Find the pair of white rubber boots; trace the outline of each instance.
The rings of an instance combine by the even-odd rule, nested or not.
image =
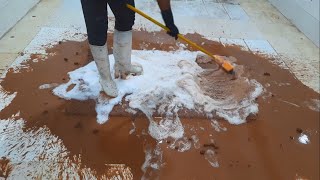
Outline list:
[[[143,71],[142,66],[137,64],[135,65],[131,64],[131,60],[132,38],[132,31],[119,31],[115,30],[114,34],[113,47],[113,53],[115,60],[115,64],[114,68],[115,72],[115,78],[120,78],[125,79],[127,75],[131,74],[134,75],[141,75]],[[100,83],[104,92],[109,96],[114,97],[118,97],[118,89],[115,82],[112,78],[110,70],[110,64],[108,54],[107,45],[101,46],[90,45],[90,49],[98,69],[100,76]]]

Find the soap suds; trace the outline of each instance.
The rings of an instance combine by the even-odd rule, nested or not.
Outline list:
[[[217,168],[219,167],[219,163],[216,155],[214,151],[210,149],[208,149],[207,151],[206,149],[204,156],[205,158],[209,163],[212,167]]]
[[[60,85],[56,83],[53,83],[49,84],[44,84],[40,86],[39,85],[39,89],[48,89],[53,88],[58,86]]]
[[[154,149],[148,148],[145,151],[145,161],[141,167],[141,171],[142,170],[144,174],[142,178],[140,179],[145,180],[150,179],[154,179],[159,176],[158,175],[158,174],[160,171],[161,166],[162,168],[163,162],[163,152],[158,144]]]
[[[159,124],[155,121],[151,119],[150,121],[149,128],[149,134],[154,138],[158,140],[167,139],[165,138],[171,137],[175,139],[177,139],[183,137],[184,131],[184,129],[179,118],[177,117],[174,119],[168,119],[168,118],[160,120]]]
[[[8,179],[25,179],[25,177],[30,176],[30,178],[53,179],[97,179],[109,177],[112,178],[120,176],[121,177],[133,177],[129,167],[121,166],[117,167],[117,175],[112,174],[113,166],[106,169],[107,174],[100,177],[96,177],[96,173],[89,168],[82,167],[81,160],[81,155],[69,159],[69,153],[61,140],[57,137],[51,134],[50,130],[46,126],[36,129],[24,130],[24,120],[18,118],[19,114],[18,112],[17,114],[8,119],[0,119],[0,157],[4,157],[10,161],[10,167],[13,167],[8,175]]]
[[[318,99],[311,99],[311,100],[304,102],[304,106],[305,105],[310,109],[317,112],[320,112],[320,100]]]
[[[18,92],[10,93],[6,91],[0,86],[0,111],[1,111],[10,104],[15,97],[16,97],[17,93]]]
[[[309,139],[307,135],[302,133],[299,137],[298,139],[300,143],[305,144],[309,144],[310,143]]]
[[[199,149],[200,148],[200,144],[199,139],[196,135],[193,135],[191,136],[194,146],[195,149]]]
[[[158,140],[164,139],[168,137],[179,138],[183,137],[183,128],[179,120],[178,111],[184,108],[198,111],[210,115],[215,114],[227,120],[233,124],[240,124],[246,122],[246,117],[250,114],[254,114],[258,112],[258,106],[255,102],[255,98],[259,96],[262,92],[262,86],[254,80],[249,80],[242,77],[240,83],[244,83],[242,94],[233,97],[230,90],[228,94],[220,94],[211,95],[200,87],[199,78],[201,76],[202,80],[206,78],[212,78],[213,74],[206,76],[202,76],[204,70],[194,62],[198,52],[182,51],[169,52],[159,51],[132,51],[132,62],[141,64],[144,69],[144,74],[140,76],[132,77],[126,80],[115,79],[119,90],[119,96],[111,99],[100,93],[101,89],[98,72],[95,63],[92,62],[87,65],[69,73],[70,81],[57,87],[52,91],[55,95],[68,100],[72,99],[81,100],[94,99],[96,103],[97,119],[98,123],[104,123],[109,119],[109,115],[115,105],[120,104],[123,98],[127,101],[130,109],[137,109],[141,111],[147,116],[150,121],[149,130],[150,135]],[[154,122],[153,115],[156,113],[166,117],[158,123]],[[207,86],[212,86],[217,91],[221,91],[215,82],[208,81]],[[114,63],[114,57],[110,55],[110,63],[112,68]],[[222,95],[229,95],[229,98],[223,98]],[[75,86],[71,89],[67,89],[71,85]],[[227,85],[232,85],[226,81]]]
[[[252,132],[248,140],[255,145],[243,147],[244,156],[237,156],[237,158],[246,157],[250,157],[253,159],[257,159],[261,158],[261,151],[264,149],[256,149],[255,147],[260,146],[264,139],[261,135],[261,131],[255,131],[260,128],[267,132],[276,132],[269,137],[276,140],[282,134],[284,129],[291,130],[297,127],[304,127],[317,130],[317,121],[313,121],[314,117],[318,117],[317,112],[311,111],[301,104],[301,107],[286,115],[291,118],[283,119],[282,117],[291,106],[286,103],[280,102],[276,100],[272,102],[272,97],[268,97],[265,101],[259,98],[259,114],[258,121],[240,127],[230,125],[226,123],[229,131],[221,136],[216,136],[215,132],[211,132],[210,121],[203,121],[203,119],[194,118],[192,122],[202,121],[207,123],[199,125],[197,129],[202,129],[206,131],[199,132],[211,136],[207,138],[213,138],[220,140],[222,156],[218,155],[220,166],[216,171],[218,177],[230,169],[226,164],[225,160],[235,158],[233,152],[225,149],[238,146],[235,144],[225,148],[223,144],[227,144],[234,139],[237,134],[240,143],[247,144],[247,131]],[[2,85],[9,93],[18,92],[12,104],[5,109],[2,113],[5,117],[20,110],[24,111],[22,115],[28,127],[35,127],[28,117],[35,111],[30,111],[25,104],[20,102],[33,102],[26,98],[29,92],[33,92],[33,90],[39,91],[38,87],[43,84],[55,82],[66,82],[65,80],[59,81],[63,78],[68,79],[65,72],[73,70],[76,66],[69,67],[63,70],[62,68],[54,68],[54,72],[49,70],[47,78],[42,77],[42,73],[39,69],[49,69],[55,64],[59,67],[66,65],[63,59],[67,54],[72,60],[76,61],[80,60],[80,65],[87,64],[88,60],[87,55],[88,49],[86,41],[82,42],[65,42],[47,51],[51,52],[55,52],[56,56],[49,56],[46,62],[39,61],[36,63],[29,62],[25,64],[35,69],[25,69],[18,74],[10,72]],[[280,70],[275,66],[271,66],[268,59],[261,58],[257,56],[252,56],[246,52],[238,51],[234,48],[220,49],[220,45],[209,45],[212,41],[207,41],[196,34],[193,39],[206,42],[206,48],[215,50],[214,52],[220,54],[233,55],[237,57],[240,64],[244,65],[249,74],[244,76],[256,79],[263,84],[270,83],[273,89],[267,88],[278,97],[282,97],[291,102],[304,102],[313,99],[318,99],[318,95],[301,84],[298,80],[294,79],[290,73]],[[295,156],[295,163],[292,163],[292,168],[279,171],[283,177],[292,177],[293,172],[302,165],[306,167],[299,172],[309,177],[318,177],[317,173],[310,164],[316,163],[311,152],[317,151],[319,147],[314,144],[310,143],[303,156],[292,148],[285,151],[291,156]],[[198,150],[192,151],[178,155],[181,157],[176,157],[176,163],[180,166],[186,166],[187,171],[184,170],[172,172],[170,168],[168,173],[164,167],[160,173],[171,175],[175,175],[187,177],[194,173],[192,171],[194,164],[199,168],[199,174],[206,176],[212,171],[204,171],[202,167],[210,166],[208,162],[204,161],[194,162],[189,167],[183,160],[189,158],[190,153],[196,153],[197,157],[201,157]],[[80,130],[76,128],[67,132],[63,132],[65,125],[64,117],[69,116],[72,120],[76,120],[80,116],[75,116],[71,114],[58,113],[57,122],[64,124],[58,127],[53,123],[50,124],[45,121],[38,121],[42,124],[46,124],[53,133],[55,128],[62,132],[57,134],[66,145],[72,141],[64,137]],[[78,103],[77,101],[72,101],[77,103],[70,103],[71,101],[66,101],[51,96],[49,90],[40,90],[39,96],[35,97],[36,100],[48,102],[47,97],[57,99],[61,102],[72,105]],[[269,157],[282,157],[284,151],[279,151],[279,146],[273,146],[271,151],[262,153],[264,158]],[[147,33],[142,33],[135,36],[135,44],[133,49],[140,49],[137,45],[142,42],[149,42],[152,38],[145,39]],[[31,84],[37,84],[33,88],[25,87],[21,87],[20,83],[16,83],[16,79],[20,79],[24,78]],[[254,164],[250,163],[251,167],[254,167],[258,172],[263,172],[263,162],[257,161]],[[250,174],[251,168],[246,168],[246,164],[242,160],[243,164],[239,167],[243,175]],[[102,149],[96,146],[96,150],[88,154],[82,153],[83,159],[91,159],[95,153]],[[133,135],[142,136],[147,134],[148,128],[141,130],[145,133],[141,133],[139,125]],[[278,86],[273,82],[289,82],[296,87],[292,88],[285,86]],[[212,94],[200,83],[200,89],[205,92],[205,94],[212,98]],[[281,124],[282,120],[287,120],[291,123],[282,123],[285,126],[279,130],[272,128]],[[260,77],[261,72],[271,72],[273,76],[267,77]],[[77,146],[72,145],[70,150],[74,153],[81,148]],[[85,57],[80,58],[73,53],[82,51]],[[167,36],[164,32],[156,33],[154,37]],[[83,140],[86,148],[89,146],[91,139],[87,140]],[[149,49],[155,48],[159,50],[159,47],[151,43]],[[282,167],[288,162],[286,161],[280,161],[278,162]],[[302,122],[301,116],[312,120]],[[293,141],[287,141],[282,145],[284,147]],[[89,116],[93,121],[95,114],[91,113]],[[32,82],[37,78],[42,79],[37,83]],[[210,118],[217,119],[222,124],[226,124],[214,116]],[[31,103],[30,107],[36,107],[37,103]],[[276,107],[277,113],[272,113],[273,107]],[[183,125],[187,124],[185,120],[181,118]],[[48,109],[40,107],[40,112]],[[254,176],[263,176],[263,173],[259,173]],[[158,123],[160,119],[152,119]],[[139,166],[129,166],[137,168],[141,166],[142,162]],[[141,111],[138,109],[134,109],[134,112]],[[186,135],[189,130],[185,127]],[[172,162],[165,162],[169,166]],[[58,74],[58,77],[54,77],[53,74]],[[81,108],[88,107],[82,104]],[[204,136],[199,136],[202,141]],[[54,116],[49,112],[48,116]],[[160,49],[167,50],[167,47]],[[287,95],[292,97],[285,98]],[[199,77],[194,76],[196,80]],[[127,103],[122,100],[121,103]],[[111,125],[106,127],[115,127]],[[174,151],[169,148],[168,151]],[[158,165],[152,165],[154,168]],[[199,135],[196,132],[191,132]],[[251,153],[253,151],[258,153]],[[233,174],[232,177],[237,176]],[[58,59],[62,60],[62,63]],[[299,145],[297,141],[296,145]],[[82,163],[85,164],[84,160]]]

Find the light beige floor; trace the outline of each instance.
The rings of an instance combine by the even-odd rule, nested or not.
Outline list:
[[[279,12],[267,1],[263,0],[258,0],[254,1],[250,0],[240,0],[241,6],[246,12],[252,21],[263,35],[277,52],[281,58],[295,75],[298,79],[308,86],[319,92],[319,48],[293,25]]]
[[[13,62],[20,53],[23,52],[26,47],[36,35],[44,24],[48,21],[49,18],[61,3],[61,0],[43,0],[34,8],[21,20],[8,32],[0,39],[0,73],[2,74]]]
[[[210,39],[221,41],[223,43],[235,43],[244,46],[244,49],[249,49],[252,51],[260,51],[264,53],[277,56],[303,83],[319,92],[319,49],[266,0],[174,0],[172,3],[176,23],[182,33],[196,32],[201,34]],[[32,40],[42,27],[57,28],[73,28],[85,30],[85,28],[79,0],[43,0],[34,8],[5,35],[0,41],[0,73],[3,73]],[[154,1],[144,0],[136,0],[137,7],[150,14],[157,19],[162,20]],[[135,28],[145,27],[149,30],[160,30],[155,26],[137,15]],[[112,22],[109,27],[112,28]]]

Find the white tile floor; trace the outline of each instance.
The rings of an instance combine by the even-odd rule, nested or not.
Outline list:
[[[53,13],[57,8],[57,7],[61,5],[61,0],[43,0],[34,8],[20,21],[8,32],[6,34],[3,38],[0,39],[0,53],[18,53],[22,51],[30,42],[44,25],[48,20],[49,17],[53,15]]]
[[[249,19],[248,15],[246,13],[240,5],[227,4],[223,4],[223,6],[228,14],[231,20],[243,20],[248,21]]]
[[[246,39],[244,40],[246,44],[250,50],[251,51],[255,53],[259,53],[271,55],[277,55],[277,53],[269,43],[267,40],[252,40]]]
[[[239,39],[225,38],[221,38],[219,39],[222,44],[225,45],[238,45],[242,47],[242,49],[248,51],[249,49],[247,45],[243,39]]]
[[[26,13],[36,4],[40,1],[38,0],[25,0],[21,6],[21,0],[0,0],[0,26],[0,37],[2,37],[11,27],[15,25],[16,22],[23,18]],[[12,11],[14,8],[15,12],[13,14]],[[7,15],[10,14],[10,16]]]
[[[208,18],[213,19],[226,20],[230,20],[230,17],[224,7],[222,3],[206,2],[204,6],[209,16]]]
[[[319,92],[319,70],[315,70],[319,65],[319,49],[305,36],[300,32],[279,12],[266,0],[172,0],[172,6],[176,23],[182,33],[199,33],[209,39],[218,40],[225,45],[232,44],[242,45],[244,49],[254,52],[265,53],[272,55],[279,55],[278,59],[282,59],[302,82]],[[0,40],[0,69],[10,65],[19,52],[23,51],[39,31],[42,27],[50,27],[51,29],[60,28],[79,29],[79,31],[85,31],[85,26],[80,4],[80,0],[43,0],[31,11],[10,31]],[[145,0],[136,0],[136,6],[161,22],[162,22],[160,12],[155,1]],[[157,31],[161,29],[143,18],[137,15],[134,29],[144,28],[150,31]],[[110,20],[109,28],[113,30],[113,22]],[[113,17],[111,10],[108,16]]]
[[[6,71],[14,60],[15,60],[18,55],[18,54],[2,53],[0,53],[0,63],[1,61],[0,70],[0,75]]]

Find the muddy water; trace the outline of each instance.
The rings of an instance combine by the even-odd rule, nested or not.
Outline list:
[[[175,142],[168,140],[158,145],[163,152],[162,160],[163,164],[159,171],[154,172],[147,169],[145,177],[152,179],[156,177],[163,179],[291,179],[298,177],[304,177],[310,179],[319,179],[319,113],[308,108],[306,104],[313,99],[320,99],[318,94],[295,79],[291,73],[278,67],[265,58],[241,51],[239,47],[225,47],[216,42],[207,40],[198,35],[186,35],[198,43],[205,42],[204,47],[219,55],[234,56],[237,60],[237,64],[243,66],[244,76],[255,79],[264,86],[267,92],[257,99],[259,106],[259,112],[258,116],[250,118],[248,123],[236,126],[219,119],[218,124],[228,130],[217,132],[212,125],[210,120],[201,118],[186,118],[198,115],[188,113],[182,121],[185,128],[185,136],[192,145],[191,151],[179,152],[179,147],[167,148]],[[125,164],[130,167],[136,179],[140,179],[143,175],[141,168],[145,160],[145,149],[155,149],[156,143],[147,133],[148,120],[142,116],[136,117],[123,113],[121,106],[116,107],[117,111],[106,124],[98,125],[95,119],[95,102],[91,101],[82,102],[65,100],[52,95],[51,89],[40,90],[39,86],[44,84],[68,82],[68,72],[85,65],[92,59],[88,49],[87,42],[64,42],[47,51],[56,53],[45,61],[40,61],[36,63],[28,62],[32,71],[22,71],[22,73],[8,73],[6,77],[1,83],[4,89],[10,92],[18,92],[16,97],[9,106],[0,112],[1,119],[5,119],[20,111],[20,117],[26,120],[27,125],[26,129],[47,126],[53,134],[59,137],[70,152],[70,156],[81,154],[83,166],[90,167],[102,175],[105,171],[105,164]],[[172,50],[177,49],[176,42],[163,33],[134,32],[133,49],[145,49]],[[306,145],[298,143],[300,129],[309,136],[311,143]],[[213,152],[220,167],[214,168],[209,164],[207,152]],[[237,93],[237,86],[231,90],[225,84],[217,91],[223,93],[224,87],[227,93]],[[206,87],[208,94],[213,96],[215,92]],[[133,129],[132,121],[137,128],[132,134],[128,133]],[[199,137],[199,142],[192,139],[192,135]],[[108,44],[112,44],[112,37],[110,34]],[[37,54],[33,55],[32,59],[38,58]],[[208,77],[205,81],[212,81]],[[241,85],[239,85],[239,92],[241,92]]]

